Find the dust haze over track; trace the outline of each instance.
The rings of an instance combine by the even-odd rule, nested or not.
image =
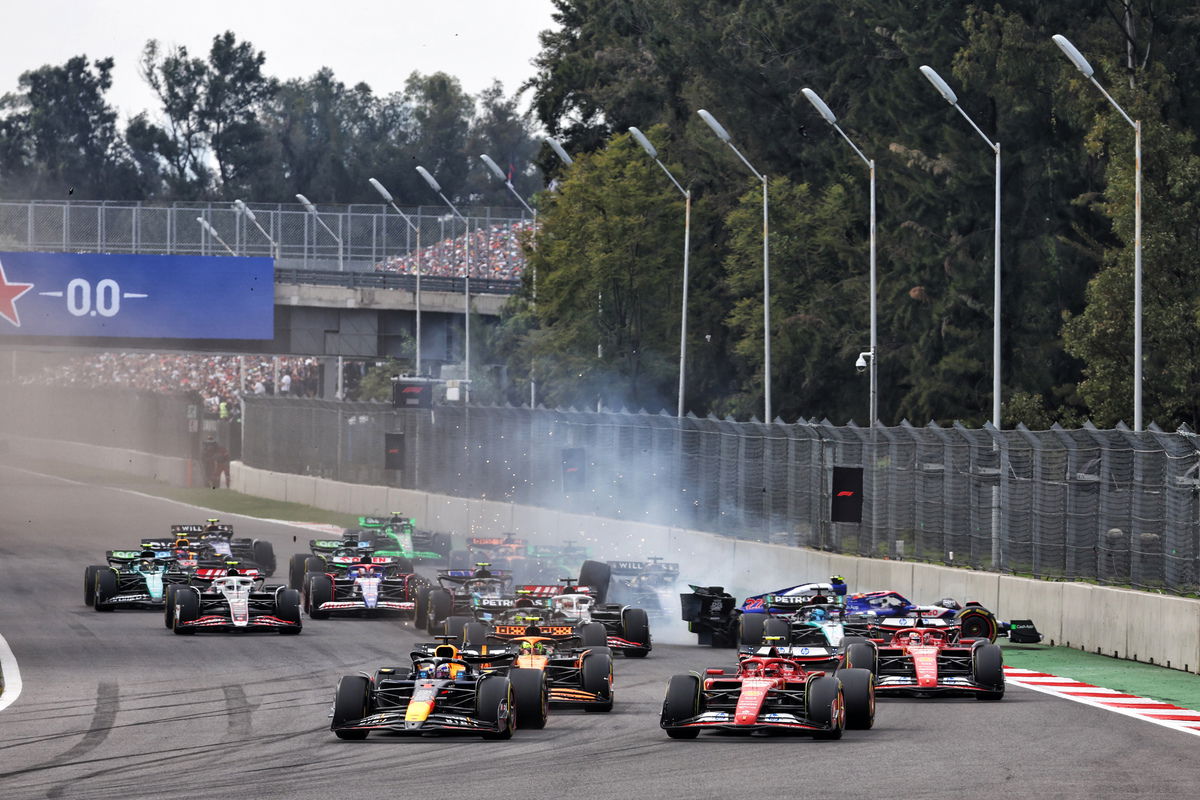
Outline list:
[[[420,639],[409,625],[383,620],[307,621],[300,637],[215,635],[173,636],[153,612],[97,613],[82,604],[82,569],[109,550],[197,516],[191,507],[103,487],[55,480],[0,466],[0,628],[20,664],[25,687],[18,701],[0,714],[0,796],[6,798],[154,798],[234,792],[252,798],[376,797],[383,794],[550,797],[722,798],[789,787],[801,795],[852,792],[854,796],[929,798],[1052,796],[1074,798],[1192,794],[1196,777],[1194,738],[1130,719],[1012,687],[1004,701],[987,705],[968,699],[881,701],[875,730],[848,732],[840,743],[791,738],[701,736],[697,741],[670,741],[656,724],[665,682],[672,673],[732,663],[732,653],[685,645],[659,645],[646,660],[616,660],[616,707],[610,715],[557,712],[543,731],[520,731],[511,742],[485,742],[475,738],[402,738],[376,734],[364,742],[339,742],[328,730],[327,713],[339,674],[405,661],[410,644]],[[239,534],[271,539],[282,563],[293,550],[294,527],[238,519]]]

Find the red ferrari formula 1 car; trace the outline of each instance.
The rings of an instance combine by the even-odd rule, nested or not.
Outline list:
[[[760,731],[802,733],[825,739],[840,739],[845,728],[867,729],[873,726],[875,706],[874,681],[870,670],[844,667],[833,674],[820,671],[807,671],[802,663],[773,654],[743,656],[733,672],[709,668],[703,677],[693,674],[672,676],[668,685],[659,723],[672,739],[696,738],[702,730],[751,733]]]
[[[993,701],[1003,698],[1005,688],[1001,648],[984,638],[962,637],[962,627],[947,619],[885,619],[871,629],[870,640],[854,639],[845,647],[845,665],[869,669],[875,674],[877,690],[886,695],[930,696],[940,694],[973,694],[978,700]]]

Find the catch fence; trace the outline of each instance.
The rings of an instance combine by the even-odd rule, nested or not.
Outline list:
[[[441,207],[423,206],[401,209],[410,219],[411,225],[387,205],[320,206],[317,217],[296,205],[247,203],[254,220],[228,203],[177,203],[166,205],[112,202],[0,202],[0,250],[157,254],[226,255],[277,257],[280,267],[309,270],[374,270],[381,265],[392,271],[413,271],[417,250],[421,251],[423,275],[457,277],[465,270],[469,247],[471,278],[505,280],[519,278],[524,263],[516,239],[533,222],[522,209],[484,207],[464,209],[471,236],[466,236],[464,223]]]
[[[1196,436],[1186,428],[1178,432],[1054,428],[1048,431],[977,429],[931,425],[864,428],[819,422],[774,424],[635,413],[599,413],[528,408],[440,406],[431,410],[397,409],[381,404],[247,397],[244,414],[243,460],[264,469],[594,514],[816,548],[853,555],[917,560],[1055,579],[1087,580],[1188,594],[1200,590],[1200,461]],[[834,467],[862,468],[862,523],[830,522]],[[400,435],[390,441],[403,468],[385,469],[385,434]]]

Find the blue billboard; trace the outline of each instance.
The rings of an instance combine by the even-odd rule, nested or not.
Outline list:
[[[270,258],[163,255],[144,255],[0,252],[0,336],[28,336],[270,340],[274,334],[274,263]]]

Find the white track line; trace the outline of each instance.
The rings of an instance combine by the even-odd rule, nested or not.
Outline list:
[[[3,676],[4,684],[3,691],[0,695],[0,711],[4,710],[18,699],[22,690],[22,682],[17,660],[2,635],[0,635],[0,672]]]
[[[1200,736],[1200,712],[1149,698],[1141,697],[1038,671],[1005,667],[1006,682],[1054,696],[1156,724],[1177,731]],[[1162,719],[1163,716],[1181,717],[1181,719]]]

